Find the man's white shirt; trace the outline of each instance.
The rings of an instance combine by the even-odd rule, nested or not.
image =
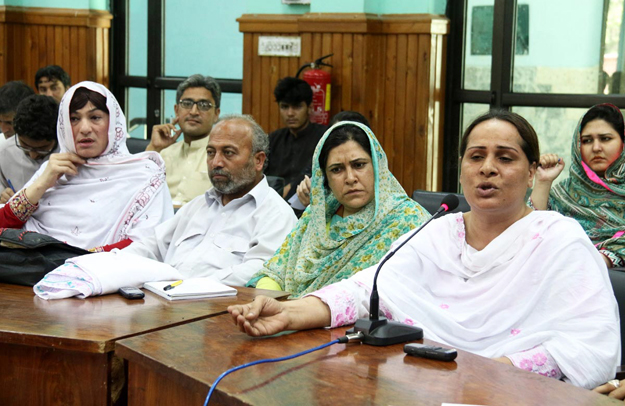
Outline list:
[[[230,201],[225,207],[222,203],[222,195],[212,187],[203,195],[195,198],[179,210],[173,218],[157,226],[152,234],[144,239],[134,242],[122,251],[167,263],[182,273],[186,278],[195,277],[212,277],[230,285],[244,286],[261,267],[266,260],[272,257],[296,224],[297,219],[289,205],[268,185],[265,177],[243,197]]]

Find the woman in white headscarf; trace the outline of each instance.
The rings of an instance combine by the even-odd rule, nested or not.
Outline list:
[[[0,227],[17,228],[48,235],[74,246],[101,251],[124,247],[161,222],[173,216],[173,209],[165,179],[165,166],[160,156],[152,151],[131,155],[126,146],[127,135],[125,118],[113,94],[102,85],[92,82],[81,82],[68,90],[60,102],[57,134],[60,152],[51,156],[24,187],[0,211]]]

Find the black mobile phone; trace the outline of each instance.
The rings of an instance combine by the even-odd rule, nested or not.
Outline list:
[[[414,343],[409,343],[404,346],[404,352],[410,355],[419,356],[426,358],[443,361],[453,361],[457,357],[457,353],[456,349],[448,349],[436,346]]]
[[[140,299],[144,298],[145,295],[143,291],[135,287],[121,287],[118,291],[122,296],[128,299]]]

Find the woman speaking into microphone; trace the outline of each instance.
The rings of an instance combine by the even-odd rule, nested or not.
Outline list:
[[[602,258],[578,223],[555,212],[533,210],[526,205],[526,192],[533,183],[540,155],[537,134],[527,121],[515,113],[495,110],[478,117],[465,131],[460,146],[461,182],[466,199],[471,208],[470,212],[453,214],[434,220],[386,262],[378,278],[380,314],[391,320],[421,327],[426,338],[546,376],[567,381],[577,386],[592,388],[613,377],[620,357],[620,335],[617,306]],[[282,302],[260,296],[251,304],[228,307],[234,322],[241,331],[253,336],[271,335],[281,331],[347,325],[369,314],[368,299],[377,266],[373,266],[343,281],[325,287],[298,300]],[[394,243],[394,248],[408,238],[410,232]]]

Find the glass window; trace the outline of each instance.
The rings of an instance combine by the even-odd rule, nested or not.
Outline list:
[[[493,15],[494,6],[477,6],[472,8],[471,31],[471,55],[492,55]]]
[[[525,4],[519,4],[517,8],[516,25],[516,30],[515,55],[527,55],[529,52],[529,5]]]
[[[582,108],[520,107],[513,107],[511,110],[527,119],[536,131],[539,139],[541,154],[550,153],[555,153],[562,157],[566,165],[564,170],[556,181],[556,184],[560,180],[568,177],[568,169],[571,162],[571,156],[570,152],[572,139],[577,123],[587,110]]]
[[[459,145],[461,140],[462,135],[466,129],[474,119],[485,113],[489,111],[490,106],[486,104],[480,104],[464,103],[462,109],[462,123],[461,127],[462,131],[459,135]]]
[[[176,90],[166,90],[163,92],[164,106],[163,108],[164,112],[164,117],[166,122],[170,122],[174,119],[175,115],[174,106],[176,103]]]
[[[552,0],[548,1],[520,0],[517,6],[516,49],[513,59],[513,91],[527,93],[555,93],[590,94],[603,93],[607,75],[601,65],[602,58],[603,0],[587,1],[578,1],[573,4],[570,0]],[[623,0],[618,0],[622,7]],[[620,20],[618,24],[620,30]]]
[[[126,116],[129,135],[133,138],[147,139],[146,112],[147,89],[137,88],[128,88],[127,91]]]
[[[245,2],[226,0],[213,0],[209,2],[202,0],[185,0],[183,8],[180,1],[165,1],[164,50],[164,75],[169,76],[175,76],[186,77],[196,73],[224,79],[241,79],[243,63],[243,35],[239,30],[237,19],[245,12]]]
[[[493,18],[494,6],[475,6],[472,11],[471,38],[471,55],[492,55],[493,22]],[[517,19],[517,28],[515,53],[519,55],[526,55],[529,51],[529,6],[525,4],[518,6]]]
[[[462,106],[461,120],[461,132],[458,136],[458,146],[460,146],[462,136],[467,127],[471,124],[472,121],[489,110],[489,105],[483,104],[464,103]],[[457,186],[457,190],[462,194],[462,189],[459,180],[460,169],[459,164],[457,164],[458,182]],[[452,162],[458,162],[456,159]]]
[[[221,104],[221,114],[242,114],[242,94],[228,93],[222,93]]]
[[[465,37],[463,88],[474,90],[490,90],[491,78],[491,58],[493,26],[493,14],[494,0],[467,0],[467,13]]]
[[[147,76],[147,70],[147,0],[128,0],[128,6],[127,37],[127,74],[134,76]]]
[[[623,0],[609,0],[604,31],[602,61],[602,71],[599,80],[599,92],[607,94],[611,93],[620,94],[625,93],[625,80],[623,80],[623,71],[625,71],[625,62],[624,58],[625,50],[625,28],[623,25],[623,15],[624,13]]]

